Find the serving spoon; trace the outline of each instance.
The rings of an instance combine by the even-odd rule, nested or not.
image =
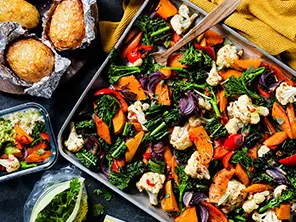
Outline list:
[[[152,53],[151,55],[153,56],[157,64],[159,64],[166,67],[169,56],[182,47],[215,25],[227,17],[233,12],[237,9],[241,2],[241,0],[224,0],[224,2],[219,5],[201,21],[193,28],[179,41],[173,46],[167,50],[165,51]]]

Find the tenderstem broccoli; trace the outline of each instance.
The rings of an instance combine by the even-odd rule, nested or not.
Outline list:
[[[109,69],[108,73],[109,81],[110,84],[115,84],[121,77],[126,76],[132,75],[136,75],[141,73],[141,69],[139,67],[131,66],[120,66],[114,65],[112,64]]]
[[[190,66],[211,66],[211,62],[212,60],[210,56],[206,54],[202,51],[201,50],[197,50],[191,45],[185,52],[182,56],[183,57],[179,60],[181,64],[187,65]]]
[[[125,153],[127,149],[125,142],[120,138],[118,137],[113,147],[114,147],[112,151],[111,152],[111,156],[115,158],[116,159],[120,158],[124,153],[125,155]]]

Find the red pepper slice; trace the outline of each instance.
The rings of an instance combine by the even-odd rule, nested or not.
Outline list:
[[[215,146],[213,159],[215,160],[220,159],[224,156],[230,152],[223,147],[223,142],[220,138],[219,140],[215,140],[214,143],[214,148]]]
[[[48,134],[44,133],[40,133],[40,136],[42,139],[47,141],[50,142],[50,138]]]
[[[283,159],[279,160],[279,163],[289,166],[294,167],[296,166],[296,154],[293,155],[289,157],[287,157]]]
[[[257,85],[257,89],[260,95],[266,98],[270,98],[271,95],[269,95],[271,94],[261,88],[258,83]]]
[[[148,160],[151,158],[151,153],[149,152],[147,152],[143,154],[143,157]]]
[[[213,47],[209,46],[200,46],[199,44],[195,43],[194,44],[195,48],[204,52],[210,56],[213,60],[216,60],[216,57],[215,52]]]
[[[137,47],[133,50],[129,52],[128,51],[127,57],[128,61],[132,63],[136,62],[138,59],[142,58],[143,54],[144,56],[145,54],[153,49],[153,46],[149,46],[150,45],[146,46],[139,46]]]
[[[148,185],[154,187],[155,185],[153,182],[152,184],[148,178],[146,181],[146,182]]]
[[[113,95],[118,101],[120,105],[123,112],[127,112],[128,108],[128,105],[123,97],[118,91],[108,88],[104,88],[104,89],[99,90],[94,94],[95,96],[108,95]]]
[[[229,136],[224,143],[224,145],[223,145],[225,149],[229,151],[233,151],[239,148],[243,145],[244,141],[244,139],[242,135],[240,134],[236,134]]]
[[[236,151],[232,151],[230,152],[223,157],[222,159],[222,163],[225,169],[227,169],[230,165],[229,161],[230,161],[231,158],[235,152]]]

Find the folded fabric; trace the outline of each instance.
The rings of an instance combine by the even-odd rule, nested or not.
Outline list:
[[[296,18],[296,0],[243,0],[237,11],[225,20],[225,24],[233,28],[245,37],[269,53],[280,58],[294,69],[296,70],[296,30],[295,26]],[[119,22],[108,22],[104,21],[100,22],[100,29],[103,48],[105,52],[109,52],[114,46],[127,26],[144,1],[142,0],[123,1],[124,13],[122,20]],[[212,11],[219,3],[223,2],[223,0],[189,0],[207,12]]]

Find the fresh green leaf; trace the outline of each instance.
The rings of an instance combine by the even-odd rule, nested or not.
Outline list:
[[[104,195],[104,197],[106,201],[110,201],[112,198],[112,194],[108,192],[105,192]]]
[[[22,169],[26,169],[31,168],[37,166],[37,164],[33,163],[30,164],[26,162],[22,161],[20,163]]]
[[[92,209],[94,217],[97,217],[103,215],[105,213],[105,209],[104,209],[103,205],[99,204],[96,204],[92,206]]]
[[[104,193],[103,192],[103,191],[99,189],[94,189],[93,192],[95,194],[98,196],[99,196]]]

